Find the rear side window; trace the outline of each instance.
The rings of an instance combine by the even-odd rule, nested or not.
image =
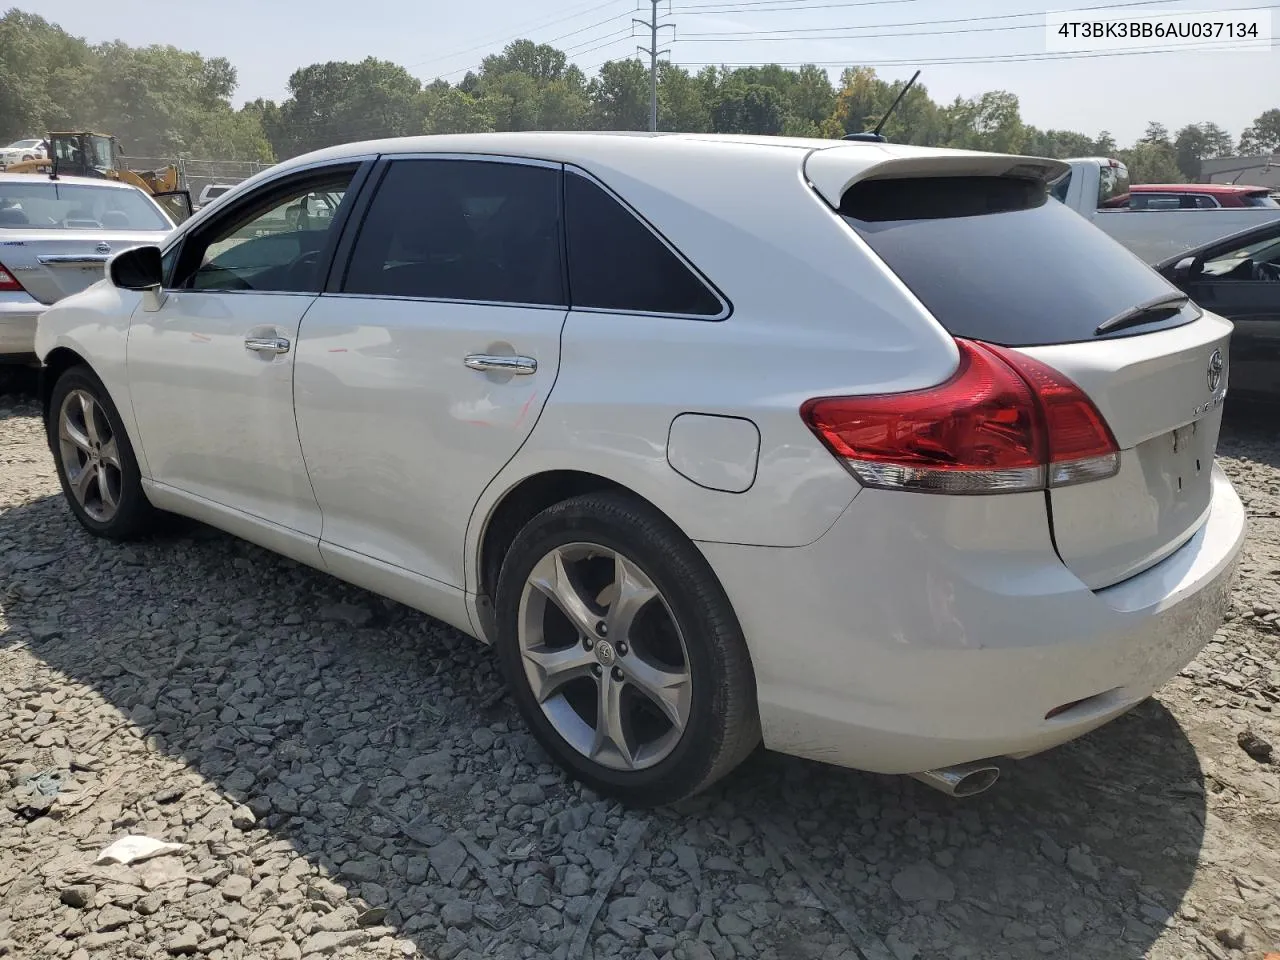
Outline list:
[[[1273,208],[1280,207],[1280,203],[1273,197],[1265,193],[1259,193],[1257,194],[1248,194],[1242,197],[1243,205],[1251,207],[1258,207]]]
[[[565,177],[565,200],[570,289],[573,308],[697,317],[718,317],[724,313],[724,303],[664,242],[608,192],[583,176],[571,173]]]
[[[856,184],[845,193],[840,210],[842,216],[951,334],[1008,346],[1033,346],[1101,339],[1094,333],[1100,324],[1141,304],[1178,292],[1163,278],[1074,211],[1058,203],[1047,203],[1047,187],[1042,182],[1003,177],[941,177],[869,180]],[[1103,336],[1119,336],[1150,332],[1188,323],[1196,314],[1189,310]]]
[[[354,294],[528,305],[565,305],[560,236],[559,169],[525,164],[462,160],[398,160],[391,164],[372,201],[353,250],[343,289]]]

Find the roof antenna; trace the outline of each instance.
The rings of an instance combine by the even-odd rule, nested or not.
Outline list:
[[[882,116],[877,124],[872,130],[860,133],[847,134],[841,139],[849,141],[884,143],[888,140],[881,132],[886,122],[894,112],[909,90],[913,87],[921,72],[919,68],[900,92],[888,109]]]

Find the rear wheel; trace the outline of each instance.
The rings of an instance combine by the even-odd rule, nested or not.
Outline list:
[[[519,533],[504,562],[497,592],[499,657],[522,714],[543,747],[569,772],[597,790],[641,807],[671,802],[702,790],[736,766],[759,741],[754,679],[739,625],[718,581],[695,546],[660,513],[637,499],[615,494],[592,494],[557,504],[538,515]]]
[[[140,470],[130,442],[116,408],[103,385],[87,366],[76,366],[63,373],[53,388],[46,427],[61,486],[71,509],[83,527],[96,536],[119,540],[134,539],[152,532],[159,514],[149,503],[142,488]]]

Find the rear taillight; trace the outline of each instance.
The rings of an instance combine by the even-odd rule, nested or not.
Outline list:
[[[1119,469],[1119,450],[1107,425],[1088,397],[1072,381],[1046,365],[1009,349],[957,338],[961,363],[952,378],[937,387],[897,394],[813,399],[802,405],[801,416],[815,433],[864,485],[889,489],[968,494],[1018,492],[1072,484],[1114,475]]]
[[[24,289],[14,276],[0,263],[0,292],[20,292]]]

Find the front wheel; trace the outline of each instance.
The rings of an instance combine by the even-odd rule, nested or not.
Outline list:
[[[46,427],[61,486],[72,511],[84,528],[94,535],[115,540],[132,540],[153,531],[159,514],[147,500],[141,484],[141,472],[117,409],[102,383],[86,365],[65,370],[53,388]]]
[[[760,740],[753,671],[738,622],[721,586],[701,553],[666,517],[638,499],[609,492],[578,497],[553,506],[536,516],[517,536],[503,564],[497,592],[497,653],[522,715],[541,744],[566,770],[598,791],[639,807],[669,803],[700,791],[734,768]]]

